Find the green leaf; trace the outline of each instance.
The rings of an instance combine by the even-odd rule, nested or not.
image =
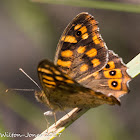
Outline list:
[[[140,75],[140,52],[136,57],[131,60],[127,65],[128,69],[128,71],[127,71],[129,75],[133,78],[137,76],[139,73]]]

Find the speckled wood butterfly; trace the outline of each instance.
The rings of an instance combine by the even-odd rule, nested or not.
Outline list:
[[[63,110],[66,108],[73,108],[77,107],[82,108],[90,108],[105,104],[115,105],[116,104],[120,105],[119,97],[127,93],[128,91],[128,83],[131,79],[127,72],[127,68],[123,62],[121,58],[112,51],[108,50],[104,41],[99,33],[98,22],[89,13],[83,12],[76,16],[72,21],[66,28],[63,33],[60,39],[58,44],[56,53],[54,63],[47,60],[41,61],[38,66],[38,73],[41,84],[43,88],[43,92],[35,92],[36,97],[39,101],[49,105],[50,108],[54,110]]]

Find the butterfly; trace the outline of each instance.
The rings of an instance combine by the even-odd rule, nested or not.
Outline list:
[[[39,78],[43,89],[42,92],[36,92],[35,95],[37,100],[47,105],[54,110],[63,110],[67,108],[73,108],[77,107],[82,108],[91,108],[96,107],[103,104],[115,105],[116,104],[120,105],[120,97],[125,94],[129,92],[128,86],[128,82],[132,79],[127,73],[127,68],[120,57],[112,51],[108,49],[106,45],[99,32],[98,23],[93,16],[85,12],[82,12],[75,17],[68,25],[64,31],[60,39],[57,47],[55,56],[54,63],[47,60],[42,60],[39,64],[37,69]]]

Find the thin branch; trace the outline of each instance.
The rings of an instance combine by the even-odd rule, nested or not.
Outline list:
[[[86,112],[90,109],[84,109],[74,108],[74,109],[64,116],[54,124],[48,128],[48,129],[43,132],[37,137],[33,140],[51,140],[60,135],[62,131],[63,131],[71,124]],[[134,58],[127,64],[128,70],[128,74],[133,78],[139,74],[140,72],[140,54],[139,54]]]
[[[47,129],[38,136],[39,137],[34,138],[34,140],[51,140],[55,138],[56,137],[61,135],[61,131],[62,133],[65,129],[66,128],[81,116],[90,109],[84,109],[74,108],[74,109],[64,116],[59,120]]]

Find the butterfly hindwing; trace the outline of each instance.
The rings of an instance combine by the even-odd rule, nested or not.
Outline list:
[[[85,87],[88,87],[94,90],[95,91],[97,91],[107,95],[112,95],[117,98],[118,98],[127,93],[128,93],[129,89],[128,88],[128,83],[131,79],[131,78],[127,73],[127,68],[123,62],[121,58],[112,51],[109,50],[109,60],[105,68],[98,72],[93,73],[90,77],[83,81],[78,81],[82,84],[87,86]]]
[[[55,64],[58,65],[60,70],[68,74],[77,81],[78,80],[90,74],[100,70],[105,66],[108,60],[108,51],[106,46],[100,34],[99,33],[98,23],[94,18],[94,17],[87,13],[79,13],[81,14],[77,15],[67,27],[64,31],[62,35],[58,44],[55,59]]]
[[[77,107],[88,108],[95,107],[101,104],[119,104],[119,101],[115,98],[112,96],[109,97],[101,93],[95,92],[92,90],[81,85],[74,80],[66,74],[65,74],[59,70],[57,66],[54,65],[54,64],[47,60],[44,60],[39,63],[38,70],[39,79],[40,79],[42,87],[43,87],[43,93],[45,94],[38,94],[38,98],[41,98],[41,100],[44,100],[45,96],[48,99],[50,107],[54,109],[55,110],[62,110],[65,108],[72,108]]]

